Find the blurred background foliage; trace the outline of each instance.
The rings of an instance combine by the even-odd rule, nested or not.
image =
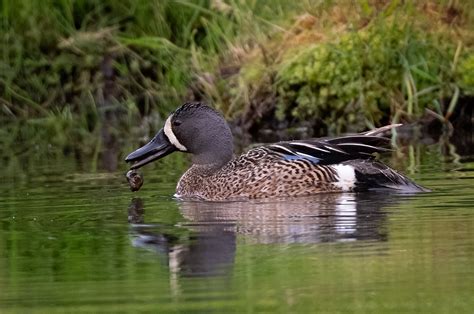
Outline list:
[[[95,155],[110,134],[122,139],[145,138],[156,130],[168,113],[185,100],[205,100],[221,110],[227,119],[245,133],[255,133],[256,129],[308,125],[312,136],[360,130],[390,122],[415,120],[428,108],[442,118],[454,110],[459,99],[474,95],[474,4],[468,1],[440,0],[403,1],[365,0],[341,1],[308,0],[300,1],[270,0],[169,0],[153,1],[137,0],[105,1],[83,0],[1,0],[0,5],[0,121],[0,146],[18,151],[17,143],[26,141],[30,150],[38,146],[59,147],[64,150],[76,149]]]

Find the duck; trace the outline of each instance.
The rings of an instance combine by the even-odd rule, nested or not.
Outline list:
[[[168,116],[163,127],[148,143],[129,154],[125,159],[131,170],[135,170],[175,152],[183,152],[191,155],[192,165],[181,177],[177,184],[175,197],[179,199],[188,199],[210,201],[221,201],[305,196],[322,193],[349,192],[359,192],[379,190],[390,190],[406,192],[423,192],[429,190],[417,184],[409,178],[377,160],[375,154],[390,151],[390,139],[382,135],[399,126],[393,124],[362,133],[344,135],[340,137],[285,141],[257,146],[238,156],[234,155],[233,135],[229,126],[221,113],[203,102],[186,102]]]

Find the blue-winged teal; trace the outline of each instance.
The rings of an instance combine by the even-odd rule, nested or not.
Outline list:
[[[388,151],[385,147],[391,142],[380,134],[396,126],[388,126],[360,134],[331,138],[279,142],[251,149],[246,153],[237,157],[233,156],[233,138],[229,127],[220,113],[213,109],[200,103],[186,103],[168,117],[164,126],[149,143],[128,155],[125,160],[133,163],[130,169],[136,169],[176,151],[191,153],[193,165],[184,174],[177,185],[176,196],[180,198],[191,198],[207,200],[221,200],[297,196],[309,195],[324,192],[341,192],[362,191],[372,189],[391,189],[407,191],[424,191],[427,190],[383,164],[374,160],[373,153]]]

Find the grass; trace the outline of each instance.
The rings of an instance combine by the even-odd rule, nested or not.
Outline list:
[[[61,138],[64,134],[78,142],[85,140],[76,134],[84,131],[92,135],[97,133],[104,116],[104,110],[119,112],[138,125],[138,120],[157,112],[162,117],[177,106],[186,96],[189,86],[195,79],[198,72],[212,71],[219,63],[219,56],[239,34],[248,33],[264,34],[278,27],[267,19],[270,15],[275,22],[296,6],[283,2],[270,6],[271,1],[234,1],[227,3],[220,1],[83,1],[21,1],[5,0],[0,5],[2,20],[0,27],[2,38],[0,69],[0,103],[3,123],[15,121],[35,133],[42,128],[49,128],[45,137],[61,146],[66,142]],[[27,140],[29,133],[26,138],[15,138],[13,142]],[[50,123],[56,116],[58,123]],[[57,128],[63,128],[60,136]]]
[[[336,134],[349,131],[360,131],[366,128],[402,121],[413,121],[425,113],[425,109],[436,111],[442,120],[446,121],[455,109],[459,98],[472,95],[474,89],[472,70],[474,13],[472,4],[449,1],[421,1],[417,2],[387,1],[356,1],[346,4],[326,2],[296,17],[294,23],[285,34],[278,34],[259,47],[248,53],[249,59],[239,64],[241,70],[234,80],[235,91],[226,92],[227,87],[220,92],[228,97],[232,108],[238,108],[228,116],[241,115],[254,119],[260,116],[262,121],[249,121],[250,128],[257,129],[268,126],[264,120],[289,121],[290,127],[309,122],[316,135]],[[219,95],[216,102],[226,98]],[[262,106],[266,102],[271,104]]]
[[[157,128],[164,117],[184,100],[201,99],[211,102],[230,120],[237,118],[247,130],[267,120],[286,120],[295,125],[306,120],[315,120],[325,133],[336,133],[419,116],[427,108],[446,118],[454,110],[458,98],[473,92],[473,73],[474,20],[473,5],[459,1],[422,1],[418,2],[357,0],[349,2],[308,0],[299,2],[242,0],[90,1],[52,1],[3,0],[0,5],[2,44],[0,48],[0,119],[2,124],[0,146],[15,149],[15,143],[32,141],[69,149],[73,146],[93,155],[97,150],[104,124],[115,134],[141,137]]]

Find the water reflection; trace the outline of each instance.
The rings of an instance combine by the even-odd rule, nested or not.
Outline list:
[[[261,243],[299,244],[304,243],[372,241],[384,241],[388,240],[386,207],[395,204],[403,199],[403,195],[375,193],[376,194],[323,194],[310,197],[268,201],[232,202],[208,202],[184,201],[179,204],[181,214],[186,218],[187,222],[178,226],[167,226],[144,221],[144,202],[138,198],[132,200],[128,210],[131,229],[130,235],[133,246],[151,250],[166,258],[169,266],[170,272],[184,276],[203,276],[224,275],[231,269],[234,262],[237,236],[242,237],[246,241]]]
[[[167,258],[169,268],[172,273],[184,276],[199,276],[224,275],[227,271],[226,266],[233,264],[236,247],[236,239],[235,232],[226,228],[225,224],[215,224],[177,226],[168,226],[160,224],[144,223],[143,217],[144,213],[143,201],[138,198],[132,199],[128,210],[131,227],[131,241],[133,246],[142,248],[162,254]]]

